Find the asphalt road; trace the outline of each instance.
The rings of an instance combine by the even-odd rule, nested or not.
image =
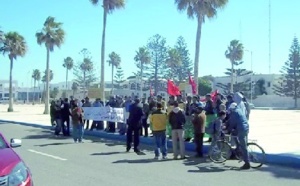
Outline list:
[[[200,185],[207,186],[213,186],[217,185],[232,186],[238,185],[249,186],[260,186],[264,185],[277,186],[287,185],[292,186],[300,186],[300,170],[293,169],[275,166],[264,166],[259,169],[254,169],[242,171],[236,169],[242,165],[235,161],[228,161],[224,164],[215,164],[205,159],[200,159],[190,158],[183,160],[153,161],[154,154],[151,148],[147,146],[141,147],[143,153],[139,154],[132,152],[126,154],[124,143],[115,141],[109,141],[97,138],[87,138],[83,144],[74,144],[70,138],[55,138],[50,131],[44,129],[13,124],[0,123],[0,130],[8,139],[13,138],[22,138],[22,147],[15,149],[31,169],[36,186],[97,186],[101,185],[106,186],[112,186],[116,185],[121,186],[138,185],[151,186],[155,185],[166,186],[196,186]],[[172,159],[172,153],[168,156]]]

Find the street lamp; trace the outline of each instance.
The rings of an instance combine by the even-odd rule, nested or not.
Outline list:
[[[244,51],[249,52],[250,52],[251,56],[251,73],[250,77],[251,81],[250,94],[250,100],[252,104],[253,96],[253,51],[247,50]]]

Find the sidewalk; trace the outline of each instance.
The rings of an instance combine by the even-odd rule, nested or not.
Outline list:
[[[267,155],[268,153],[267,160],[268,163],[276,164],[300,168],[300,147],[299,143],[300,125],[300,111],[294,110],[252,110],[250,117],[250,129],[249,140],[255,140],[265,151]],[[11,113],[6,112],[8,105],[4,105],[0,104],[0,121],[11,121],[27,123],[35,125],[50,126],[50,119],[49,115],[43,115],[44,107],[43,105],[14,105],[15,112]],[[122,136],[114,134],[108,134],[104,132],[98,132],[86,132],[89,135],[104,137],[112,139],[125,140],[125,136]],[[152,138],[141,138],[141,142],[148,144],[152,144]],[[187,143],[187,150],[194,150],[194,145],[191,143]]]

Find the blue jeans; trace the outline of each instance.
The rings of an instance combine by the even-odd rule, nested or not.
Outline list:
[[[84,125],[83,124],[79,124],[75,125],[73,123],[73,130],[72,132],[74,141],[77,142],[77,141],[81,142],[83,138],[84,129]]]
[[[247,146],[248,140],[248,132],[241,132],[243,133],[238,133],[238,135],[237,135],[239,143],[238,144],[240,149],[242,153],[242,157],[244,162],[247,163],[249,163],[249,155]]]
[[[62,124],[62,119],[55,119],[56,124],[55,129],[55,135],[59,135],[62,130],[63,125]]]
[[[167,156],[167,144],[166,135],[166,131],[153,131],[153,134],[156,146],[155,151],[155,156],[158,157],[159,157],[160,153],[161,150],[161,152],[164,158],[165,157]]]

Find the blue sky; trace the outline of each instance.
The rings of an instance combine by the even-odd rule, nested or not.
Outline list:
[[[50,67],[54,72],[54,82],[63,82],[65,78],[65,70],[62,66],[63,59],[70,55],[76,63],[82,59],[78,52],[83,48],[87,48],[91,52],[99,78],[100,76],[100,59],[102,24],[102,6],[95,7],[87,0],[66,1],[56,0],[47,1],[35,0],[1,0],[0,13],[0,28],[6,32],[15,30],[25,37],[29,48],[28,52],[24,58],[18,58],[14,65],[13,78],[19,81],[20,86],[29,84],[31,74],[33,69],[45,70],[46,64],[46,51],[44,46],[39,46],[36,42],[35,33],[41,29],[45,20],[49,16],[55,17],[58,21],[63,22],[63,27],[66,32],[65,42],[60,49],[56,49],[50,56]],[[185,12],[178,12],[173,0],[127,0],[125,9],[119,10],[108,16],[106,40],[106,60],[109,53],[113,51],[119,53],[122,59],[121,66],[127,76],[131,75],[136,69],[133,58],[137,49],[146,44],[149,38],[155,34],[159,34],[165,37],[169,46],[173,46],[179,36],[183,36],[187,42],[191,59],[194,59],[196,28],[197,24],[195,20],[188,19]],[[224,57],[224,53],[231,39],[240,39],[247,50],[253,51],[253,69],[255,73],[268,73],[269,50],[268,31],[268,0],[230,0],[225,9],[219,11],[217,17],[211,20],[207,20],[203,27],[202,33],[199,72],[200,76],[206,75],[223,76],[226,68],[230,67],[229,61]],[[288,51],[294,36],[299,36],[300,28],[298,21],[300,16],[294,12],[299,12],[300,0],[289,0],[289,3],[282,3],[282,1],[272,0],[272,73],[278,73],[288,56]],[[9,57],[0,55],[0,80],[9,79]],[[243,68],[250,69],[250,53],[245,52]],[[111,80],[111,72],[110,68],[106,62],[106,80]],[[70,79],[74,76],[71,72]]]

